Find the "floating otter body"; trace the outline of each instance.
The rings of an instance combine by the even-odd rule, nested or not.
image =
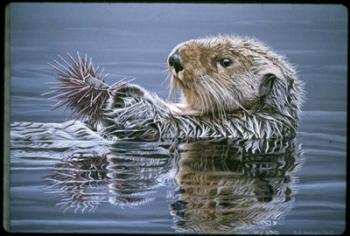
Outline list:
[[[178,88],[182,93],[182,103],[173,103],[164,101],[155,94],[148,91],[137,85],[122,81],[112,86],[105,85],[103,75],[93,68],[92,64],[85,59],[73,60],[71,65],[62,58],[69,68],[58,62],[56,68],[59,72],[58,90],[53,91],[62,103],[58,105],[67,105],[91,124],[102,124],[101,133],[109,137],[115,136],[121,139],[130,139],[153,140],[178,138],[182,139],[201,138],[219,138],[224,137],[244,139],[290,137],[295,136],[298,123],[303,92],[302,83],[298,80],[294,69],[281,57],[256,40],[227,36],[201,39],[187,41],[176,46],[170,54],[168,59],[169,69],[172,75],[171,82],[171,90],[173,95]]]

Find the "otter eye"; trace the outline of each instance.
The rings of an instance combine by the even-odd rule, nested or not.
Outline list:
[[[220,60],[219,59],[219,63],[224,67],[227,67],[231,65],[232,64],[232,60],[227,58],[225,58]]]

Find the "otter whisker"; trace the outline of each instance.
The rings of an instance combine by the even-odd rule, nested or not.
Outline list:
[[[197,91],[199,91],[198,94],[200,95],[201,103],[202,103],[204,108],[203,107],[202,112],[206,112],[211,108],[209,107],[215,105],[210,103],[212,103],[211,100],[208,100],[208,95],[205,94],[205,92],[207,87],[210,91],[212,89],[211,85],[207,83],[207,81],[203,79],[199,81],[202,83],[201,84],[201,88]],[[204,82],[205,86],[203,87],[202,85]],[[202,94],[203,92],[204,94]]]
[[[170,89],[168,100],[169,99],[171,100],[169,101],[176,102],[176,95],[178,87],[176,81],[173,80],[175,80],[169,73],[170,81],[170,85],[169,83]]]
[[[208,83],[208,81],[205,81],[206,86],[204,87],[203,88],[205,92],[203,93],[205,93],[204,97],[207,108],[206,106],[206,113],[207,113],[212,110],[219,111],[220,108],[218,106],[218,99],[216,95],[212,93],[214,88],[212,84]],[[206,91],[206,87],[210,88]]]
[[[208,98],[207,100],[206,95],[201,92],[202,91],[204,90],[197,90],[197,93],[199,97],[201,106],[200,109],[200,110],[202,114],[207,112],[209,110],[210,106],[208,102]]]
[[[161,83],[161,85],[164,85],[165,82],[167,85],[167,87],[170,91],[171,85],[171,73],[169,72],[168,71],[165,77],[165,81],[164,79]]]
[[[215,106],[219,116],[222,118],[226,117],[223,105],[225,101],[225,97],[224,96],[225,94],[222,88],[213,80],[212,80],[207,77],[203,76],[201,81],[206,84],[207,88],[202,91],[208,91],[208,92],[215,102],[213,105]],[[219,93],[216,92],[219,91]]]
[[[212,84],[220,91],[222,92],[218,94],[217,107],[219,111],[219,114],[223,120],[226,116],[226,114],[224,106],[225,102],[229,101],[230,97],[230,96],[227,95],[226,92],[219,83],[215,80],[211,80]]]

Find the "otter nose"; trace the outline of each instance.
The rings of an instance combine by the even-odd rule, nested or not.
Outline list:
[[[178,52],[176,52],[169,57],[169,61],[168,61],[170,66],[174,67],[174,68],[177,74],[178,72],[183,70],[183,68],[180,61],[180,57]]]

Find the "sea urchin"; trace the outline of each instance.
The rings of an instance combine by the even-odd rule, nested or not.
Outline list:
[[[68,53],[67,54],[71,61],[69,62],[58,54],[60,61],[54,60],[54,64],[48,64],[56,70],[57,74],[57,82],[49,82],[54,85],[50,91],[42,95],[50,95],[50,99],[58,99],[58,102],[54,106],[53,110],[65,105],[72,110],[72,115],[74,115],[76,119],[80,119],[88,123],[94,127],[101,119],[104,107],[112,91],[126,84],[127,81],[122,80],[115,83],[111,86],[105,83],[108,74],[103,73],[104,69],[100,67],[95,68],[92,64],[92,57],[88,59],[86,53],[83,59],[77,51],[77,57],[76,59]]]

